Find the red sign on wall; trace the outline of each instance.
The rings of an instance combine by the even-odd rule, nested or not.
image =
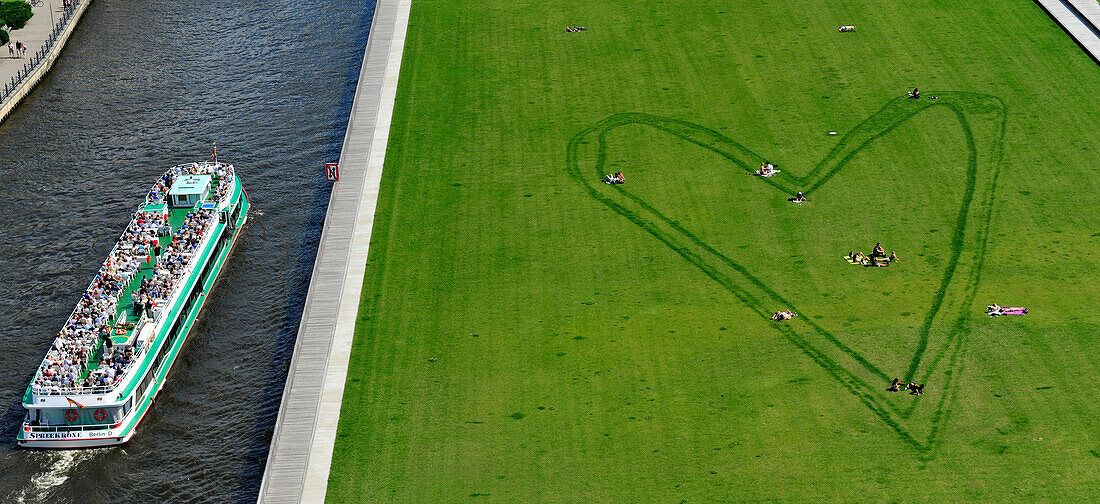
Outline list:
[[[339,168],[337,163],[325,163],[325,175],[327,180],[331,182],[339,181]]]

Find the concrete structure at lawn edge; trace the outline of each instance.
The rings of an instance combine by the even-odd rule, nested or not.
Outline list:
[[[340,177],[331,195],[287,379],[258,497],[259,503],[321,503],[325,497],[354,331],[365,273],[365,269],[409,16],[411,0],[379,0],[376,4],[361,71],[340,158]]]
[[[11,91],[0,99],[0,122],[7,118],[17,105],[36,87],[38,83],[49,71],[60,55],[69,39],[92,0],[78,0],[73,9],[71,16],[65,25],[58,29],[53,45],[49,47],[41,59]],[[33,9],[34,15],[25,28],[9,33],[14,44],[15,39],[31,40],[31,44],[42,43],[55,28],[49,9],[63,6],[63,0],[55,0],[55,2],[44,2],[45,6]],[[0,68],[0,89],[4,86],[16,72],[5,68]],[[13,63],[29,62],[33,53],[28,52],[28,59],[19,59],[9,60]],[[40,47],[29,46],[28,51],[40,51]],[[6,67],[8,60],[0,61],[0,67]]]
[[[1100,4],[1095,0],[1035,0],[1067,33],[1071,35],[1082,48],[1096,61],[1100,64]]]

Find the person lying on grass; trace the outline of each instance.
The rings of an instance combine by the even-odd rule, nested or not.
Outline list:
[[[787,309],[787,310],[775,312],[771,318],[771,320],[776,321],[788,320],[792,319],[795,315],[791,310]]]
[[[796,196],[788,199],[788,201],[799,203],[805,202],[806,200],[804,194],[801,191],[797,192]]]
[[[991,317],[1010,315],[1025,315],[1029,313],[1029,310],[1025,307],[1002,307],[995,303],[987,307],[987,314]]]
[[[625,177],[622,172],[618,172],[613,174],[609,174],[604,177],[603,182],[607,184],[623,184],[625,181]]]

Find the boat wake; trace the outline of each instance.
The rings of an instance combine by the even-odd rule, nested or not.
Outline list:
[[[45,502],[57,502],[56,496],[50,496],[51,490],[67,481],[75,468],[79,463],[94,457],[100,450],[65,450],[35,453],[33,457],[40,458],[41,466],[45,468],[41,473],[37,474],[30,479],[30,485],[14,492],[5,500],[19,504]]]

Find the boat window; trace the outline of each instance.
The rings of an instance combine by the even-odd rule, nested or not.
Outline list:
[[[134,396],[140,399],[145,397],[145,393],[153,377],[152,376],[153,371],[149,370],[137,389],[137,391]]]

